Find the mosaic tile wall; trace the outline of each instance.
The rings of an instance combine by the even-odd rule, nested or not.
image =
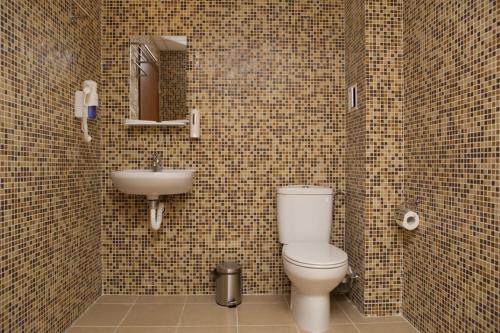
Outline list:
[[[365,251],[364,236],[366,193],[366,131],[365,82],[365,68],[364,64],[366,51],[365,46],[365,28],[364,23],[365,19],[364,0],[345,1],[345,73],[346,89],[356,83],[358,91],[358,107],[352,110],[346,109],[345,123],[346,147],[345,172],[346,192],[345,201],[346,208],[345,219],[345,245],[351,268],[361,276],[354,284],[350,297],[362,312],[364,308],[364,291]]]
[[[201,294],[214,292],[207,273],[218,261],[236,260],[243,264],[244,293],[278,293],[288,290],[288,281],[282,269],[281,246],[278,241],[275,210],[276,188],[281,185],[306,183],[343,189],[344,121],[344,10],[342,1],[157,1],[104,1],[102,10],[103,126],[103,160],[105,165],[103,226],[102,230],[103,288],[105,293],[164,294]],[[188,39],[188,107],[200,108],[202,115],[202,139],[190,140],[188,128],[125,128],[122,123],[128,112],[128,36],[139,35],[186,35]],[[125,195],[114,189],[108,176],[109,171],[126,168],[148,168],[152,151],[162,151],[166,167],[195,168],[197,173],[193,192],[169,198],[165,221],[159,232],[149,231],[147,203],[144,198]],[[343,247],[343,203],[339,202],[335,208],[332,242]]]
[[[421,198],[419,209],[422,222],[417,230],[404,236],[404,268],[403,313],[422,333],[439,332],[498,332],[500,320],[499,288],[500,200],[500,113],[498,104],[498,4],[494,1],[430,1],[408,0],[404,2],[405,92],[405,198]]]
[[[402,232],[394,221],[394,213],[398,205],[402,203],[403,192],[403,51],[402,0],[365,0],[366,83],[366,124],[367,128],[366,143],[366,177],[365,248],[365,295],[364,314],[369,315],[389,315],[399,313],[401,305],[402,243]]]
[[[186,105],[187,101],[186,92],[187,94],[187,76],[186,78],[188,61],[187,52],[183,51],[166,51],[161,52],[160,61],[160,115],[160,119],[165,120],[169,120],[184,119],[188,116],[189,112]]]
[[[0,246],[0,332],[62,332],[101,294],[100,247],[100,184],[99,151],[100,137],[97,122],[90,122],[90,133],[94,141],[89,145],[83,142],[80,124],[73,116],[73,95],[85,79],[99,80],[100,73],[99,0],[80,2],[91,15],[72,24],[69,20],[69,1],[17,1],[0,1]]]
[[[393,219],[395,209],[402,199],[403,180],[402,75],[402,1],[359,1],[346,1],[346,88],[355,83],[359,90],[359,107],[354,110],[346,109],[346,230],[346,247],[353,267],[361,276],[355,284],[350,296],[356,305],[365,315],[376,316],[396,314],[400,311],[401,297],[401,257],[402,253],[401,234]]]

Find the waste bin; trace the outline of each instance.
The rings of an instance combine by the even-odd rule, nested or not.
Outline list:
[[[238,263],[225,262],[217,265],[214,271],[214,275],[216,287],[216,303],[222,306],[233,307],[241,304],[241,267]]]

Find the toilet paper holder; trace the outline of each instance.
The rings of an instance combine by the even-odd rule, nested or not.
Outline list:
[[[420,203],[420,197],[416,197],[412,200],[406,200],[401,204],[399,205],[394,214],[395,219],[397,224],[402,228],[410,231],[414,230],[419,226],[420,220],[418,210],[418,206]]]
[[[421,199],[419,197],[415,197],[414,199],[407,200],[403,201],[403,202],[400,206],[408,206],[418,207],[421,202]]]
[[[421,201],[420,197],[417,196],[412,199],[408,199],[403,201],[398,207],[398,209],[406,207],[409,208],[414,208],[414,210],[417,214],[421,215],[418,209],[418,208],[421,203]]]

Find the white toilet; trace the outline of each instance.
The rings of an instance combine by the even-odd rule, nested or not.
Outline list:
[[[333,208],[333,190],[328,188],[309,186],[289,186],[278,188],[277,199],[277,212],[279,239],[283,246],[282,253],[285,272],[292,283],[291,304],[292,314],[299,328],[314,333],[326,332],[330,325],[330,293],[342,280],[346,274],[348,266],[347,254],[342,250],[330,244],[331,229]]]

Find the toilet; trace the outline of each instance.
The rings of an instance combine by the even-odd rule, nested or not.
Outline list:
[[[310,186],[287,186],[278,188],[277,195],[277,213],[279,240],[282,245],[282,256],[285,272],[292,284],[291,293],[291,310],[294,318],[299,328],[312,333],[318,333],[327,331],[330,325],[330,293],[343,279],[347,273],[348,263],[347,254],[342,250],[330,244],[333,207],[333,190],[329,188]]]

